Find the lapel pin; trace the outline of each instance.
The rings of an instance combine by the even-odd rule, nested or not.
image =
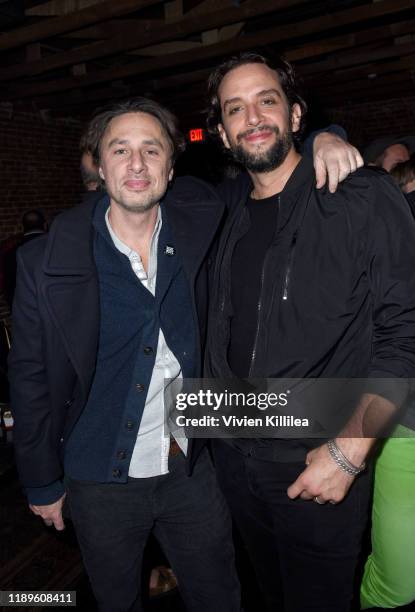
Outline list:
[[[165,247],[164,254],[170,256],[174,256],[175,254],[175,249],[174,247],[170,245],[166,245]]]

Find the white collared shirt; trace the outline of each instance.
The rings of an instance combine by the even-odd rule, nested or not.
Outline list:
[[[156,356],[139,430],[129,466],[129,476],[135,478],[143,478],[156,476],[168,473],[168,460],[170,444],[170,436],[165,434],[164,419],[164,387],[165,379],[176,379],[182,377],[180,364],[168,346],[160,327],[159,333]],[[158,216],[151,240],[147,274],[144,269],[140,255],[122,242],[114,232],[110,224],[109,217],[109,207],[104,218],[115,247],[129,259],[132,268],[138,279],[154,296],[156,291],[158,241],[162,224],[162,220],[160,207],[158,207]],[[183,436],[178,436],[177,441],[183,453],[187,453],[188,440]]]

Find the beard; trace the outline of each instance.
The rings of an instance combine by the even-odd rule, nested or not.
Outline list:
[[[237,136],[237,140],[238,144],[232,145],[231,149],[234,159],[249,171],[257,173],[265,173],[270,172],[280,166],[286,158],[293,145],[293,140],[292,131],[289,129],[281,135],[280,130],[275,126],[261,126],[261,127],[245,131]],[[276,140],[272,146],[266,150],[259,150],[255,152],[248,152],[241,143],[242,138],[252,133],[265,130],[274,132],[276,136]]]

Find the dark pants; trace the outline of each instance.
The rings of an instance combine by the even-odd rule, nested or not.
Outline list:
[[[215,440],[213,444],[214,457],[219,481],[256,572],[258,583],[268,609],[273,612],[346,612],[350,610],[355,572],[360,550],[362,534],[367,520],[370,488],[370,479],[367,474],[358,477],[344,501],[336,505],[329,504],[319,505],[312,501],[290,500],[287,495],[287,489],[305,468],[304,463],[285,463],[263,460],[242,454],[223,441]]]
[[[190,478],[185,473],[185,461],[182,453],[170,460],[170,474],[147,479],[131,479],[125,484],[101,484],[67,479],[67,486],[69,506],[85,564],[100,610],[104,612],[142,611],[141,596],[141,575],[143,551],[150,533],[154,533],[169,561],[178,580],[179,589],[188,610],[194,612],[240,612],[239,586],[234,567],[234,558],[229,511],[217,484],[215,473],[207,451],[203,451]]]

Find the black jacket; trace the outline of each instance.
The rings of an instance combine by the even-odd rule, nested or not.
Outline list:
[[[414,377],[415,368],[415,224],[404,198],[388,176],[379,174],[367,168],[360,169],[339,185],[336,193],[316,189],[312,163],[303,157],[279,197],[278,224],[275,237],[264,261],[256,338],[252,351],[250,377],[274,377],[381,378]],[[223,184],[221,194],[230,211],[219,245],[208,338],[206,374],[211,377],[232,377],[227,358],[230,333],[230,323],[235,305],[231,303],[231,262],[234,245],[250,225],[245,203],[253,186],[247,174]]]
[[[95,203],[91,202],[66,211],[56,218],[48,235],[30,243],[19,251],[17,282],[13,314],[13,339],[9,362],[12,408],[15,419],[14,437],[17,463],[22,484],[27,487],[44,487],[62,477],[62,453],[65,442],[85,405],[94,374],[98,340],[100,311],[97,274],[92,249],[93,234],[92,219]],[[220,224],[224,208],[213,189],[201,181],[190,179],[178,179],[164,199],[167,216],[190,288],[195,317],[199,324],[199,342],[203,345],[206,331],[209,254]],[[195,440],[189,453],[190,469],[198,454],[202,440]]]

